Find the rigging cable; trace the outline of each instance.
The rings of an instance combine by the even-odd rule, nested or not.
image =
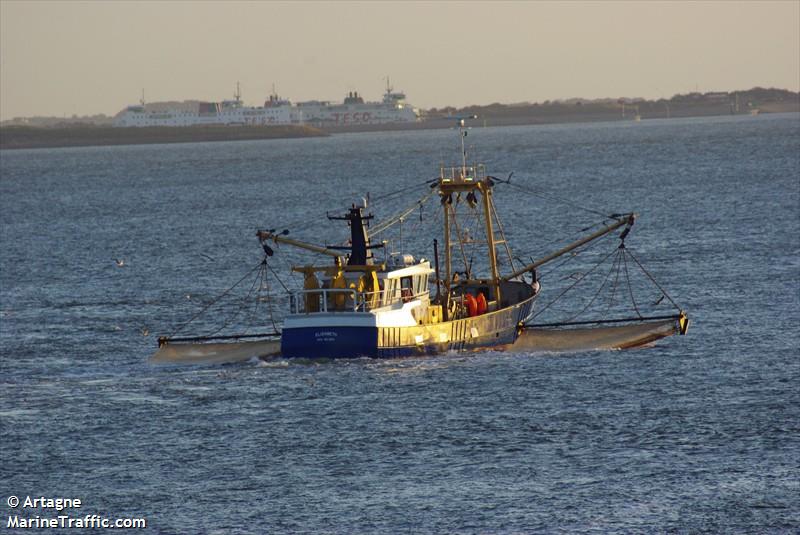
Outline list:
[[[619,279],[621,267],[621,263],[619,260],[619,254],[615,258],[614,263],[617,267],[614,283],[611,289],[610,301],[606,309],[606,314],[610,310],[613,304]],[[621,250],[617,247],[617,254]]]
[[[583,226],[580,230],[577,230],[565,237],[557,237],[546,242],[540,243],[536,249],[526,253],[518,253],[517,257],[527,256],[536,257],[548,253],[552,250],[552,245],[557,243],[562,242],[566,239],[572,241],[594,227],[604,225],[609,218],[606,217],[604,220]],[[591,242],[596,244],[598,240],[605,238],[605,236]]]
[[[376,225],[376,228],[371,230],[370,235],[373,236],[378,235],[405,218],[419,207],[422,207],[430,198],[433,194],[433,191],[429,191],[422,197],[416,201],[410,206],[397,213],[386,220]]]
[[[497,224],[508,258],[509,258],[510,268],[512,272],[516,271],[513,260],[512,254],[501,222],[495,206],[494,199],[490,197],[491,206],[491,210],[494,215],[494,219]]]
[[[256,284],[260,282],[266,263],[266,258],[262,261],[260,270],[253,282],[247,294],[244,298],[242,304],[228,320],[224,322],[218,329],[204,336],[209,337],[213,337],[231,324],[239,315],[246,306],[246,304],[249,300],[256,286]]]
[[[166,338],[171,338],[191,323],[210,308],[247,278],[255,271],[261,269],[265,260],[262,260],[253,268],[246,273],[242,278],[216,298],[210,303],[202,309],[189,320],[181,325]]]
[[[295,222],[291,222],[282,226],[286,228],[291,228],[293,232],[301,232],[315,225],[316,224],[315,219],[306,217]],[[383,200],[407,191],[418,188],[422,185],[427,185],[431,183],[431,180],[427,180],[420,183],[416,183],[374,198],[369,200],[373,203],[377,201]],[[349,203],[343,200],[342,202],[337,204],[335,208],[331,210],[326,210],[326,214],[330,211],[338,210],[343,205],[348,205]]]
[[[481,212],[476,206],[472,206],[468,203],[469,210],[464,218],[463,229],[463,234],[458,237],[462,241],[462,256],[464,256],[465,266],[464,264],[465,273],[471,273],[477,247],[482,240],[475,237],[476,233],[479,237],[482,233],[476,229],[482,226],[482,216]],[[463,244],[466,242],[469,246],[469,262],[466,261],[466,249],[463,249]]]
[[[543,273],[539,274],[539,279],[543,279],[572,260],[578,257],[578,255],[583,254],[600,243],[605,239],[612,235],[608,234],[590,242],[583,246],[572,251],[566,258]]]
[[[616,259],[615,259],[607,273],[602,283],[595,294],[585,307],[576,314],[564,320],[564,322],[569,322],[573,321],[587,310],[595,301],[599,297],[607,282],[611,274],[614,270]]]
[[[452,220],[456,231],[456,235],[460,238],[458,240],[461,254],[463,259],[466,272],[466,277],[471,279],[471,264],[467,262],[466,252],[464,248],[463,237],[457,221],[456,212],[454,205],[444,204],[445,210],[452,207]]]
[[[264,281],[266,285],[267,299],[268,311],[269,315],[274,331],[279,333],[281,332],[278,328],[275,322],[272,307],[272,301],[271,297],[270,288],[266,274],[266,270],[264,270]],[[288,293],[288,288],[279,280],[276,274],[276,278]],[[269,270],[274,272],[269,264],[265,260],[265,265]]]
[[[580,277],[546,305],[532,316],[531,316],[530,320],[538,316],[546,310],[553,304],[561,298],[561,297],[578,284],[587,276],[595,270],[610,257],[618,251],[615,249],[605,256],[588,271]]]
[[[291,292],[288,288],[282,281],[277,274],[272,268],[272,267],[267,264],[267,268],[268,268],[270,272],[272,272],[276,279],[281,285],[287,293],[291,293]]]
[[[622,256],[624,264],[625,275],[626,277],[630,295],[632,303],[637,314],[641,318],[642,316],[637,305],[634,295],[627,264],[627,251],[625,247],[623,242],[620,246],[623,253]]]
[[[653,277],[642,265],[630,251],[627,252],[645,274],[671,303],[676,309],[681,310],[681,309],[673,299],[669,295],[658,283]]]
[[[503,183],[535,196],[538,196],[550,200],[554,200],[566,204],[570,206],[587,212],[596,214],[604,217],[608,217],[608,214],[600,211],[582,206],[575,203],[551,194],[543,193],[521,185],[517,183],[513,183],[509,181],[498,179],[499,183]]]
[[[376,202],[390,198],[398,194],[403,193],[412,189],[415,189],[423,185],[430,185],[433,180],[429,179],[423,182],[410,185],[395,191],[384,194],[370,199],[372,203],[376,203]]]

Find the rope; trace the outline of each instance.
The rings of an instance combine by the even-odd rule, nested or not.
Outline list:
[[[232,286],[226,290],[189,320],[177,328],[173,333],[168,336],[168,338],[172,338],[176,334],[191,323],[210,308],[248,277],[257,269],[260,269],[265,260],[262,260],[260,263],[250,270],[238,281]]]
[[[373,236],[377,235],[386,230],[400,221],[405,219],[408,215],[419,207],[423,206],[430,198],[433,194],[433,189],[418,200],[414,202],[411,206],[406,208],[392,216],[387,220],[378,224],[375,228],[371,230],[370,235]]]
[[[275,322],[272,307],[272,302],[270,288],[266,274],[266,269],[264,275],[264,281],[266,288],[267,298],[268,312],[271,323],[275,332],[280,332]],[[288,293],[288,290],[278,278],[276,274],[275,276]],[[271,271],[273,270],[265,261],[265,266]]]
[[[614,263],[617,267],[616,275],[612,289],[609,303],[606,309],[606,315],[611,308],[613,304],[616,291],[619,279],[621,264],[619,261],[619,255],[615,258]],[[616,251],[619,252],[619,247]]]
[[[206,335],[212,337],[230,325],[246,307],[256,285],[260,282],[264,269],[265,262],[262,261],[258,274],[254,280],[247,294],[243,299],[242,304],[235,313],[216,330]]]
[[[528,193],[532,195],[541,197],[546,199],[558,201],[578,209],[605,217],[609,215],[600,211],[578,205],[570,201],[563,199],[551,194],[543,193],[521,185],[519,184],[501,180],[500,182]]]
[[[576,237],[580,236],[593,227],[603,225],[607,219],[596,223],[590,224],[584,228],[582,228],[565,237],[557,237],[546,242],[540,244],[531,252],[518,252],[516,257],[522,264],[526,263],[520,258],[528,256],[533,263],[533,258],[541,256],[552,251],[552,245],[566,240],[573,241]],[[540,278],[554,271],[579,254],[586,251],[611,235],[609,234],[592,241],[581,248],[574,250],[573,254],[543,273]]]
[[[490,197],[492,212],[503,242],[509,261],[511,271],[515,272],[516,270],[513,259],[509,244],[505,234],[504,229],[498,215],[494,201],[493,197]]]
[[[637,305],[633,292],[632,285],[630,279],[627,263],[627,252],[625,248],[624,243],[621,245],[621,249],[623,252],[622,257],[623,259],[626,278],[632,303],[637,314],[641,318],[642,316]]]
[[[248,307],[248,312],[244,320],[245,330],[246,335],[249,331],[250,327],[249,326],[253,324],[253,318],[255,317],[258,310],[258,306],[261,299],[261,295],[260,294],[263,287],[263,283],[266,271],[263,268],[259,273],[257,280],[261,279],[260,280],[259,286],[256,297],[252,301],[252,307]]]
[[[464,248],[463,237],[459,228],[457,219],[456,212],[454,205],[444,204],[445,210],[452,208],[452,221],[455,228],[462,257],[467,275],[468,279],[470,276],[470,265],[467,260],[466,253]],[[453,281],[449,281],[448,284],[452,282]]]
[[[641,264],[629,250],[628,253],[631,257],[636,263],[639,267],[662,293],[673,305],[676,309],[680,311],[681,309],[673,299],[669,295],[658,283],[653,277]]]
[[[272,267],[267,264],[267,268],[268,268],[270,272],[272,272],[276,279],[287,293],[291,293],[291,291],[282,281],[278,276],[276,272],[272,269]]]
[[[456,229],[464,263],[464,269],[468,278],[471,278],[473,264],[478,246],[482,244],[487,244],[483,235],[482,212],[476,208],[467,203],[467,211],[463,221],[461,227]],[[457,227],[456,210],[456,205],[453,205],[453,221]],[[465,241],[468,241],[465,248]],[[467,248],[469,253],[467,258]]]
[[[297,221],[293,221],[279,226],[283,228],[289,228],[295,233],[303,231],[317,224],[317,220],[314,218],[305,217]],[[413,184],[386,194],[370,199],[371,203],[387,199],[410,190],[418,188],[423,185],[428,185],[432,182],[430,179],[423,182]],[[342,202],[337,204],[336,207],[331,210],[326,211],[325,213],[339,209],[350,204],[344,200]]]
[[[614,269],[615,262],[613,262],[602,283],[595,294],[585,307],[576,314],[563,321],[571,322],[585,312],[594,302],[601,293]]]
[[[613,250],[603,258],[588,271],[584,274],[571,285],[561,292],[557,297],[552,300],[543,308],[534,314],[531,318],[532,319],[538,316],[546,310],[553,304],[561,298],[561,297],[578,284],[587,276],[608,259],[611,255],[616,253],[618,250]]]
[[[373,204],[377,202],[405,192],[409,190],[417,188],[423,185],[429,185],[433,181],[430,179],[420,183],[416,183],[405,187],[370,199]]]
[[[543,279],[560,268],[564,265],[597,245],[610,236],[611,234],[601,237],[588,243],[584,246],[573,251],[562,261],[554,265],[548,270],[538,275],[539,279]]]

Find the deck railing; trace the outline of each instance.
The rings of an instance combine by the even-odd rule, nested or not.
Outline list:
[[[384,291],[372,292],[360,292],[354,289],[309,289],[292,292],[289,296],[290,313],[296,314],[303,313],[352,312],[366,312],[373,309],[387,306],[400,302],[407,302],[429,295],[428,291],[416,294],[406,293],[399,293],[386,299],[383,297]]]
[[[472,164],[465,167],[461,166],[446,167],[442,166],[440,169],[440,179],[446,182],[476,182],[485,179],[486,175],[485,166],[482,164]]]

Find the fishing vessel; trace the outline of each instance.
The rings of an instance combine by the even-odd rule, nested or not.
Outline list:
[[[138,105],[129,106],[115,116],[113,125],[117,127],[150,127],[157,126],[180,127],[204,125],[252,126],[277,125],[348,126],[416,122],[420,115],[419,110],[408,104],[404,93],[395,91],[388,84],[382,102],[367,102],[355,91],[350,91],[341,104],[328,101],[309,101],[293,104],[290,100],[282,98],[273,90],[263,106],[245,106],[238,83],[233,99],[219,102],[197,102],[165,108],[155,108],[146,104],[143,95]]]
[[[636,309],[637,317],[611,318],[543,325],[533,323],[535,305],[543,289],[536,270],[619,230],[620,245],[616,248],[618,271],[631,253],[623,245],[637,217],[634,213],[605,215],[602,227],[537,260],[522,264],[512,253],[493,199],[497,184],[511,184],[510,177],[504,180],[487,174],[484,164],[468,162],[464,139],[468,133],[463,118],[458,120],[461,150],[460,161],[454,165],[441,165],[436,180],[426,181],[427,192],[410,207],[372,227],[367,200],[327,219],[349,225],[349,238],[344,245],[315,244],[289,237],[290,230],[260,230],[256,233],[264,254],[258,277],[265,277],[278,247],[295,247],[327,261],[293,265],[290,271],[302,275],[302,288],[289,292],[282,328],[268,333],[181,337],[161,337],[154,361],[228,360],[279,355],[284,358],[385,358],[518,347],[551,350],[568,350],[578,343],[588,348],[622,348],[642,346],[668,335],[687,332],[688,318],[680,308],[676,314],[645,317]],[[437,199],[443,228],[432,242],[432,260],[401,251],[387,251],[387,240],[375,241],[372,237],[401,222],[431,198]],[[464,231],[468,217],[480,230],[476,233]],[[474,251],[485,256],[476,262]]]

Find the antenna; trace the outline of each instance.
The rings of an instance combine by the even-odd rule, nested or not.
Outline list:
[[[234,97],[237,102],[240,102],[241,99],[240,84],[237,80],[236,88],[236,92],[234,93]]]
[[[460,118],[459,123],[459,127],[461,143],[462,161],[462,177],[466,177],[466,155],[465,138],[468,133],[465,126],[465,120]]]
[[[145,98],[145,92],[143,87],[142,92],[142,93],[140,101],[141,106],[144,107],[146,103]]]
[[[470,115],[463,117],[457,117],[457,123],[459,127],[459,132],[461,141],[462,163],[462,177],[466,177],[466,148],[464,139],[467,135],[467,129],[464,122],[468,119],[477,119],[477,115]]]

